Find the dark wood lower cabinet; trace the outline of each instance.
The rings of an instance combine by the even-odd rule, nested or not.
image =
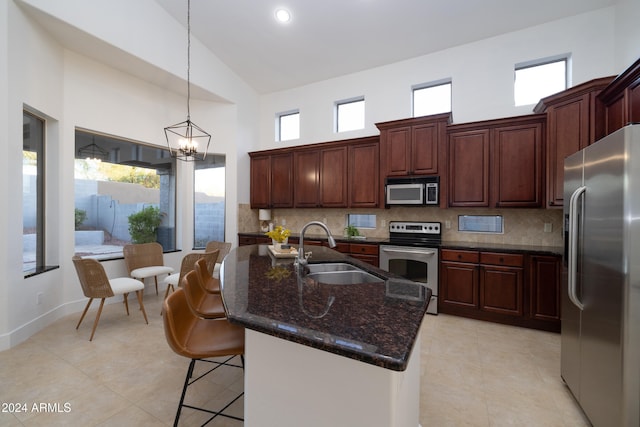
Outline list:
[[[535,255],[530,257],[529,285],[530,297],[530,314],[533,319],[545,322],[560,322],[561,290],[561,272],[561,261],[556,257]]]
[[[439,312],[500,323],[557,332],[560,330],[560,285],[561,257],[555,256],[442,249],[440,269]]]
[[[346,254],[352,257],[373,265],[379,268],[379,246],[376,244],[360,244],[339,242],[334,249],[338,251]]]
[[[251,245],[260,244],[271,244],[272,240],[264,235],[264,237],[260,236],[246,235],[239,234],[238,239],[239,246]]]
[[[523,316],[523,269],[518,267],[506,267],[487,265],[480,265],[480,309],[486,311],[511,316]]]
[[[479,308],[479,295],[478,288],[479,266],[474,264],[451,262],[442,262],[441,268],[440,281],[440,300],[439,305],[445,305],[453,307],[457,307],[470,308],[476,310]]]

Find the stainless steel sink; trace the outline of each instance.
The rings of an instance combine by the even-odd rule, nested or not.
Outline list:
[[[352,266],[354,270],[332,271],[326,271],[311,273],[305,276],[306,278],[322,284],[343,285],[369,283],[384,282],[384,279],[383,279]],[[323,264],[315,264],[319,266]]]
[[[316,264],[307,264],[306,267],[310,273],[330,272],[347,271],[363,271],[355,266],[351,264],[345,263],[318,263]]]

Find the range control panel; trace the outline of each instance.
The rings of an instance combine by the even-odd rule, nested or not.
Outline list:
[[[390,233],[405,233],[422,234],[441,235],[441,222],[405,222],[391,221],[389,224],[389,229]]]

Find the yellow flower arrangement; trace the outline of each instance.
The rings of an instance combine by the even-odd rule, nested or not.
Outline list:
[[[284,228],[281,226],[277,226],[271,231],[265,233],[265,234],[276,242],[278,243],[282,243],[286,241],[289,236],[290,236],[291,232],[289,229]]]

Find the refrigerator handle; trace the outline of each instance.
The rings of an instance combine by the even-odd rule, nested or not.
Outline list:
[[[577,261],[578,249],[578,203],[581,197],[586,191],[586,186],[580,186],[571,196],[569,206],[569,236],[568,259],[568,296],[572,303],[581,310],[585,308],[578,298],[576,292]]]

